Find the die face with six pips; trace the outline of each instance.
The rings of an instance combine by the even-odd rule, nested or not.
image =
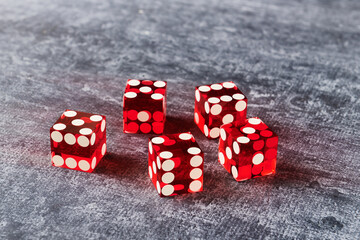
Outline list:
[[[234,122],[221,126],[219,144],[218,160],[224,167],[237,181],[241,181],[262,176],[273,174],[275,173],[278,142],[278,137],[263,121],[258,118],[249,118],[244,123],[238,122]]]
[[[224,82],[222,83],[199,86],[195,88],[195,97],[194,120],[197,125],[204,135],[210,139],[219,138],[220,126],[234,121],[244,122],[246,118],[247,106],[247,99],[243,93],[238,88],[233,82]]]
[[[51,157],[53,166],[61,167],[71,169],[88,172],[92,172],[105,154],[106,152],[106,117],[102,115],[88,113],[70,110],[66,110],[50,129],[51,151]]]
[[[154,137],[149,140],[149,151],[148,166],[149,176],[160,196],[172,196],[185,193],[189,193],[202,191],[203,187],[203,173],[204,155],[192,134],[189,132],[177,134],[165,135]]]

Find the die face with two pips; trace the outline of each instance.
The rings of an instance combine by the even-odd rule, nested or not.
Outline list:
[[[204,154],[190,132],[177,134],[163,135],[149,139],[149,150],[148,167],[149,175],[154,185],[160,196],[172,196],[185,193],[199,192],[203,190],[203,174]]]
[[[235,121],[244,122],[246,118],[247,106],[247,99],[243,93],[238,88],[233,82],[224,82],[222,83],[199,86],[195,90],[195,99],[194,120],[197,125],[204,134],[207,137],[211,139],[218,138],[220,131],[220,126]]]
[[[106,117],[102,115],[88,113],[70,110],[66,110],[50,129],[51,151],[51,157],[53,166],[61,167],[71,169],[87,172],[92,172],[105,154],[106,152]]]
[[[163,133],[166,116],[166,91],[167,83],[163,81],[141,80],[133,79],[128,79],[123,100],[123,129],[125,133],[152,133],[159,134]]]
[[[224,167],[237,181],[241,181],[262,176],[273,174],[275,173],[278,142],[278,136],[264,123],[258,118],[250,118],[243,123],[235,122],[227,124],[221,126],[219,144],[218,160]]]

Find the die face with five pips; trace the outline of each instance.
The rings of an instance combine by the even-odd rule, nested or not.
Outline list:
[[[148,133],[159,134],[163,133],[166,116],[166,91],[167,83],[163,81],[141,80],[133,79],[128,79],[123,99],[123,129],[125,133]]]
[[[106,152],[106,117],[102,115],[88,113],[70,110],[66,110],[50,129],[51,151],[51,157],[53,166],[61,167],[71,169],[87,172],[92,172],[95,168]]]
[[[233,82],[224,82],[222,83],[199,86],[195,88],[195,98],[194,121],[207,138],[212,139],[219,137],[220,130],[220,126],[235,121],[243,122],[246,118],[247,106],[247,99],[243,93],[238,88]]]
[[[160,196],[172,196],[185,193],[199,192],[203,190],[203,174],[204,154],[190,132],[177,134],[163,135],[149,139],[149,146],[148,169],[149,175]]]
[[[219,144],[218,160],[224,167],[237,181],[241,181],[262,176],[273,174],[275,173],[278,142],[278,137],[263,121],[258,118],[250,118],[243,123],[235,122],[227,124],[221,126]]]

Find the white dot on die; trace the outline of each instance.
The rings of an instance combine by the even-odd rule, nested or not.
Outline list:
[[[154,177],[153,176],[152,170],[151,166],[148,166],[148,169],[150,178]]]
[[[173,173],[169,172],[168,172],[164,174],[163,174],[161,179],[162,181],[162,182],[166,183],[170,183],[175,179],[175,175]]]
[[[73,117],[77,115],[77,112],[73,111],[69,110],[71,111],[65,111],[64,114],[66,117]]]
[[[90,118],[90,120],[94,122],[98,122],[102,120],[104,118],[102,116],[98,115],[92,115]]]
[[[65,163],[64,162],[63,158],[59,155],[55,155],[52,157],[52,161],[55,166],[61,166]]]
[[[123,95],[127,98],[135,98],[137,95],[137,93],[133,92],[128,92]]]
[[[101,132],[104,132],[106,124],[106,121],[104,120],[102,120],[101,125]]]
[[[246,97],[242,94],[238,93],[235,94],[234,93],[232,97],[237,100],[241,100],[245,98]]]
[[[84,136],[79,136],[77,140],[78,144],[82,147],[87,147],[89,144],[90,143],[88,138]]]
[[[222,164],[226,163],[225,162],[225,158],[223,153],[221,152],[220,151],[218,155],[219,159],[219,162]]]
[[[197,147],[191,147],[187,149],[187,152],[190,154],[199,154],[201,151],[201,149]]]
[[[165,140],[161,137],[154,137],[154,139],[153,137],[151,141],[155,144],[162,144]]]
[[[258,153],[254,155],[252,159],[253,164],[257,165],[263,162],[264,158],[264,155],[262,153]]]
[[[246,127],[242,129],[243,132],[247,134],[251,134],[255,132],[255,129],[251,127]]]
[[[228,147],[226,147],[226,155],[228,159],[232,159],[232,152],[230,148]]]
[[[143,86],[145,87],[141,87],[140,90],[139,88],[140,92],[147,93],[151,92],[151,88],[146,86]]]
[[[53,141],[57,142],[61,142],[63,139],[63,137],[61,133],[57,131],[53,131],[51,134],[51,137]]]
[[[222,140],[225,141],[226,139],[226,133],[224,129],[222,128],[220,131],[220,135]]]
[[[174,187],[171,185],[165,185],[162,189],[162,193],[164,196],[168,196],[172,194],[174,191]]]
[[[72,124],[72,125],[76,126],[80,126],[84,124],[85,123],[84,120],[80,119],[76,119],[71,122]]]
[[[156,182],[156,187],[159,194],[161,193],[161,189],[159,181]]]
[[[204,133],[206,137],[208,136],[209,132],[207,125],[204,125]]]
[[[79,168],[84,171],[88,171],[90,168],[90,164],[85,160],[80,160],[78,164]]]
[[[65,161],[66,166],[72,169],[76,168],[77,164],[76,160],[72,158],[67,158]]]
[[[73,134],[69,133],[67,133],[66,135],[65,133],[64,139],[67,144],[71,145],[75,144],[76,140],[75,136]]]
[[[170,158],[174,155],[170,152],[168,151],[164,151],[162,152],[158,155],[162,158],[166,158],[164,159]]]
[[[210,133],[210,137],[213,138],[218,138],[220,133],[220,129],[218,127],[214,127],[216,128],[211,129],[209,135]]]
[[[232,101],[232,97],[227,95],[222,96],[220,97],[221,101],[228,102]]]
[[[52,127],[56,130],[64,130],[66,127],[66,125],[62,123],[58,123],[56,124]]]
[[[161,162],[159,156],[157,156],[156,160],[157,166],[160,170],[161,168]]]
[[[142,111],[138,113],[137,117],[139,121],[144,122],[148,121],[150,118],[149,113],[145,111]]]
[[[159,100],[163,99],[163,95],[158,93],[155,93],[151,95],[151,98],[155,100]]]
[[[237,138],[237,141],[240,143],[244,143],[244,144],[249,142],[251,140],[249,138],[244,136],[241,136]]]
[[[167,160],[163,162],[161,167],[163,167],[161,168],[165,171],[170,171],[174,168],[175,164],[174,161],[170,160]]]
[[[194,116],[195,123],[198,124],[199,122],[199,117],[198,113],[195,113]]]
[[[248,121],[250,124],[257,125],[261,123],[261,120],[257,118],[250,118]]]
[[[193,181],[192,181],[189,186],[189,189],[194,192],[196,192],[200,190],[202,186],[202,185],[201,181],[197,180]]]
[[[221,102],[220,101],[220,99],[216,97],[212,97],[208,99],[208,102],[214,104]]]
[[[246,102],[244,101],[238,101],[235,106],[235,109],[238,111],[243,111],[246,107]]]
[[[133,86],[138,86],[140,83],[140,81],[135,79],[132,79],[128,81],[128,85]]]
[[[192,137],[192,135],[188,133],[183,133],[179,135],[179,138],[182,140],[190,140]]]
[[[222,85],[218,84],[213,84],[209,87],[211,87],[211,89],[216,90],[221,90],[223,88]]]
[[[233,149],[236,154],[239,154],[240,153],[240,149],[239,145],[235,140],[233,143]]]
[[[96,139],[96,135],[94,132],[91,136],[90,143],[92,145],[94,145]]]
[[[155,175],[157,172],[156,164],[154,160],[152,163],[152,168],[154,172]]]
[[[203,158],[201,156],[197,155],[198,156],[193,156],[190,161],[190,165],[193,167],[197,167],[201,165],[203,161]]]
[[[201,101],[200,100],[200,94],[199,90],[196,90],[195,93],[195,97],[197,102]]]
[[[202,170],[199,168],[195,168],[191,170],[190,173],[190,178],[195,179],[197,179],[201,177],[202,175]]]
[[[84,128],[80,129],[79,133],[83,135],[88,135],[92,133],[93,131],[89,128]]]
[[[224,82],[223,85],[225,88],[234,88],[235,86],[235,84],[231,82]]]
[[[218,104],[216,104],[212,106],[211,109],[211,113],[212,115],[216,115],[220,114],[222,110],[222,106]]]
[[[106,143],[104,143],[102,147],[101,154],[104,155],[105,155],[106,151]]]
[[[238,171],[236,167],[234,166],[232,166],[231,171],[234,178],[237,179],[238,175]]]
[[[155,81],[153,85],[156,87],[163,87],[167,84],[163,81],[156,81],[156,83]]]
[[[96,163],[97,159],[95,156],[92,160],[91,167],[93,170],[96,166]]]
[[[225,124],[230,123],[234,121],[234,118],[232,114],[226,114],[222,119],[223,124]]]
[[[149,153],[152,154],[153,153],[153,149],[151,141],[150,140],[148,145],[149,149]]]
[[[208,115],[210,110],[209,103],[206,101],[204,105],[205,111]]]
[[[199,91],[204,92],[208,92],[212,89],[208,86],[201,86],[197,89],[199,89]]]

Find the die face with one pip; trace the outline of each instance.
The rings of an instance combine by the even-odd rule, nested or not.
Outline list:
[[[177,134],[165,135],[154,137],[149,140],[149,150],[148,167],[149,175],[160,196],[172,196],[184,193],[198,192],[203,190],[203,163],[204,155],[191,132]]]
[[[51,149],[52,164],[54,166],[87,172],[92,172],[105,154],[106,152],[106,117],[102,115],[88,113],[70,110],[66,110],[50,129]]]
[[[241,181],[262,176],[273,174],[275,173],[278,142],[278,136],[264,123],[258,118],[251,118],[242,123],[234,122],[221,126],[219,144],[218,160],[224,167],[237,181]]]
[[[133,79],[128,79],[123,100],[123,128],[125,133],[152,133],[159,134],[163,133],[166,116],[166,91],[167,83],[163,81],[139,80]]]
[[[218,138],[220,131],[220,126],[235,121],[244,122],[246,118],[247,106],[247,99],[243,93],[238,88],[233,82],[224,82],[216,84],[206,85],[196,87],[195,94],[195,99],[194,120],[197,125],[204,134],[207,137],[211,139]]]

